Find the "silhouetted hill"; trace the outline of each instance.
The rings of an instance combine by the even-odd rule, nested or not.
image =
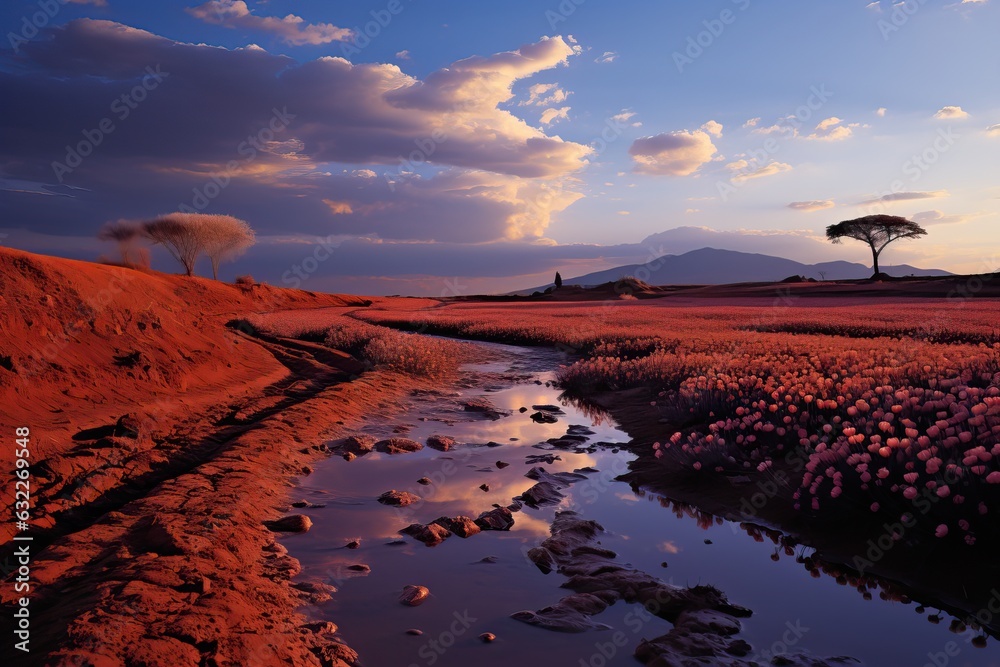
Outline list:
[[[794,275],[821,280],[857,280],[872,276],[872,268],[859,263],[837,261],[809,264],[767,255],[709,248],[704,248],[679,255],[666,255],[645,264],[626,265],[563,280],[566,285],[592,286],[618,280],[623,277],[636,277],[653,285],[672,285],[687,284],[704,285],[749,282],[777,282]],[[950,276],[950,272],[934,269],[922,269],[905,265],[883,265],[882,271],[892,276]],[[519,291],[525,293],[547,289],[551,284]]]

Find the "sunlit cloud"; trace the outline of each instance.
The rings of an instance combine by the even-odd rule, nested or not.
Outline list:
[[[709,120],[699,128],[716,138],[722,138],[723,125],[713,120]]]
[[[939,210],[930,210],[913,214],[910,219],[923,225],[940,225],[959,224],[968,222],[980,216],[981,214],[964,214],[947,215]]]
[[[959,106],[944,106],[934,114],[934,119],[945,120],[960,120],[969,118],[969,114]]]
[[[595,59],[595,63],[596,62],[601,64],[614,62],[619,56],[618,52],[610,51],[605,51],[602,55]]]
[[[740,160],[727,164],[726,167],[732,171],[737,172],[730,180],[737,183],[745,181],[774,175],[794,169],[790,164],[774,161],[762,166],[758,167],[744,160]]]
[[[243,0],[211,0],[203,4],[186,10],[191,15],[207,23],[233,28],[240,28],[272,34],[289,45],[316,45],[329,43],[335,41],[346,41],[352,39],[354,35],[353,31],[326,23],[310,24],[292,13],[282,18],[254,15]]]
[[[528,88],[529,98],[519,103],[522,106],[547,106],[564,102],[568,98],[570,93],[562,89],[556,83],[538,84],[534,84]]]
[[[935,191],[912,191],[891,193],[862,201],[857,205],[867,205],[881,203],[927,199],[941,198],[950,196],[949,192],[945,190],[939,190]]]
[[[696,130],[692,132],[686,131],[673,132],[639,138],[632,143],[629,152],[635,162],[635,172],[644,174],[682,176],[691,175],[704,165],[711,161],[717,150],[708,133],[702,130]]]
[[[850,138],[853,134],[853,128],[857,124],[845,125],[843,120],[837,117],[830,117],[819,122],[811,134],[806,137],[807,139],[823,141],[838,141]]]
[[[568,114],[572,107],[566,106],[567,107],[545,109],[541,115],[540,120],[541,124],[548,125],[561,120],[568,120]]]
[[[642,127],[642,122],[632,120],[636,115],[636,113],[628,109],[626,109],[621,112],[612,116],[613,121],[620,124],[627,124],[633,127]]]
[[[789,203],[786,207],[794,210],[806,212],[810,212],[827,209],[831,208],[835,206],[835,202],[831,200],[809,200],[805,201],[798,201]]]

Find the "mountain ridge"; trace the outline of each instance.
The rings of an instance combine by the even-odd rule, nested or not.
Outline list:
[[[616,281],[624,277],[634,277],[654,285],[702,284],[706,285],[751,282],[777,282],[796,275],[819,280],[853,280],[869,278],[872,274],[872,268],[862,264],[840,260],[809,264],[771,255],[705,247],[676,255],[664,255],[644,263],[625,265],[564,279],[566,285],[592,286]],[[882,266],[882,272],[897,277],[910,276],[935,277],[954,275],[941,269],[924,269],[903,264]],[[528,294],[551,287],[550,283],[544,286],[519,290],[515,294]]]

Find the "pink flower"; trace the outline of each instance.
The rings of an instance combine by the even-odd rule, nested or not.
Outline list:
[[[940,524],[935,531],[935,536],[938,538],[944,538],[948,533],[948,527],[944,524]]]
[[[986,479],[987,483],[992,484],[1000,484],[1000,471],[995,471],[987,475]]]

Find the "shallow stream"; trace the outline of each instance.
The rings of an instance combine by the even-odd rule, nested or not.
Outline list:
[[[603,546],[617,552],[618,559],[676,585],[711,584],[723,590],[731,601],[754,610],[740,636],[752,644],[761,663],[769,665],[769,654],[804,650],[819,656],[849,655],[871,666],[1000,667],[1000,645],[991,640],[986,649],[972,646],[973,632],[951,633],[946,619],[934,625],[911,604],[864,598],[858,591],[825,575],[815,579],[794,557],[809,553],[801,547],[790,557],[766,539],[759,541],[735,524],[687,510],[616,481],[634,455],[613,445],[629,441],[627,435],[605,419],[596,421],[566,400],[549,384],[560,358],[549,350],[482,344],[500,360],[465,366],[460,389],[414,397],[409,414],[388,421],[374,417],[365,430],[380,438],[396,435],[424,442],[432,434],[448,435],[463,444],[447,453],[428,448],[415,453],[394,455],[373,453],[348,461],[334,456],[319,464],[297,491],[300,498],[325,507],[298,510],[311,516],[315,525],[309,533],[282,539],[303,567],[302,578],[325,581],[339,590],[319,612],[339,625],[341,635],[369,667],[450,666],[454,667],[636,665],[633,652],[640,639],[661,636],[671,624],[647,614],[640,607],[619,602],[595,618],[613,629],[572,634],[533,627],[509,618],[516,611],[546,607],[568,594],[559,573],[543,574],[523,554],[547,537],[555,511],[569,508],[604,525]],[[413,522],[428,523],[441,516],[478,516],[495,504],[504,505],[536,483],[524,475],[538,464],[550,472],[598,469],[562,491],[566,496],[559,505],[515,512],[512,530],[483,532],[464,539],[454,536],[431,548],[397,532]],[[538,449],[541,442],[564,435],[570,425],[583,425],[595,432],[579,451]],[[512,415],[492,421],[462,410],[460,401],[482,395]],[[429,587],[431,599],[416,608],[397,602],[402,588],[410,583]],[[382,505],[375,499],[390,489],[413,492],[423,500],[403,508]],[[555,423],[534,423],[532,405],[555,404],[562,410]],[[526,457],[550,453],[562,457],[551,464],[527,463]],[[477,637],[487,631],[497,636],[487,645]],[[372,568],[365,574],[348,568],[360,563]],[[432,480],[427,486],[416,483],[423,476]],[[359,549],[345,546],[359,539]]]

